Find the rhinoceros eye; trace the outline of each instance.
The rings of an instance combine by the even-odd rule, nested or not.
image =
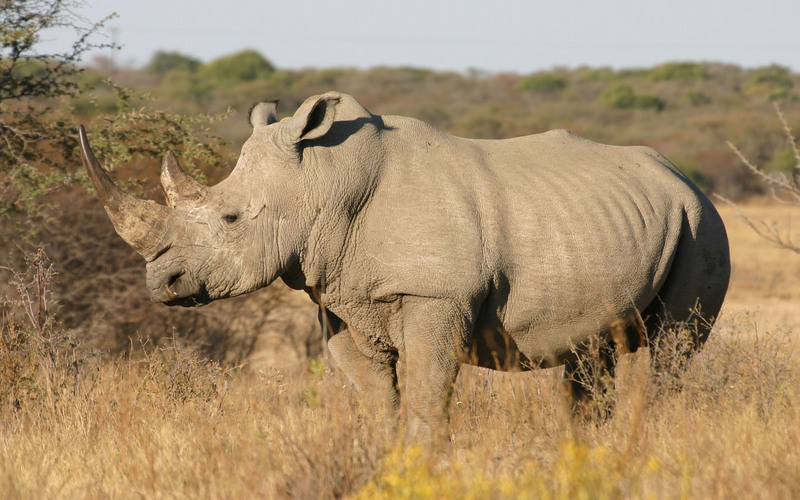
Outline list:
[[[227,214],[223,216],[223,220],[228,223],[233,223],[237,221],[238,219],[238,215],[236,214]]]

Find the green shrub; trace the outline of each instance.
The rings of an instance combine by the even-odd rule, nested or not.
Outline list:
[[[198,103],[207,103],[212,101],[215,84],[211,81],[196,74],[191,74],[178,71],[167,74],[161,83],[161,87],[163,94],[174,100]]]
[[[160,75],[175,71],[180,71],[190,73],[195,73],[203,64],[197,59],[175,52],[157,51],[152,57],[150,61],[145,68],[146,71]]]
[[[234,54],[216,59],[201,69],[201,75],[218,82],[224,86],[232,86],[240,83],[267,78],[275,72],[275,68],[269,60],[256,51],[252,50],[244,50]]]
[[[294,89],[301,89],[309,95],[326,91],[337,87],[338,84],[346,74],[346,70],[339,68],[329,68],[325,69],[311,69],[303,71],[300,75],[296,75],[292,83]]]
[[[705,191],[712,187],[708,179],[703,173],[707,166],[703,157],[699,157],[695,154],[687,154],[684,152],[676,152],[669,155],[670,161],[685,175],[696,185],[701,189]]]
[[[631,68],[615,70],[607,67],[599,68],[583,68],[579,70],[580,74],[580,80],[583,82],[607,82],[620,81],[628,79],[636,79],[647,75],[650,70]]]
[[[794,149],[790,146],[778,151],[772,159],[764,165],[764,171],[774,171],[790,173],[794,171],[797,165],[797,161],[794,153]]]
[[[0,135],[3,144],[0,151],[0,217],[20,213],[40,216],[44,215],[46,203],[37,203],[37,196],[49,193],[72,182],[69,164],[75,164],[74,125],[61,116],[56,108],[63,100],[81,96],[86,90],[78,84],[83,70],[78,64],[83,54],[92,49],[115,48],[113,44],[93,43],[92,40],[108,17],[97,23],[90,23],[72,12],[70,2],[54,1],[46,2],[2,2],[0,9]],[[76,38],[69,48],[59,51],[44,51],[40,43],[51,29],[72,30]]]
[[[745,84],[745,89],[749,95],[765,95],[768,101],[776,100],[787,96],[793,87],[794,83],[790,72],[788,68],[777,65],[772,65],[755,69]]]
[[[702,64],[685,62],[673,62],[660,65],[650,70],[648,76],[651,80],[658,81],[665,81],[680,80],[684,81],[693,80],[704,79],[708,76],[706,67]]]
[[[620,79],[620,76],[611,68],[585,68],[581,70],[580,79],[583,82],[605,82],[616,81]]]
[[[538,73],[527,77],[522,80],[520,84],[521,91],[540,91],[551,92],[561,90],[567,87],[567,83],[564,77],[557,74],[544,72],[546,73]]]
[[[658,97],[648,94],[637,94],[631,86],[626,84],[619,84],[605,90],[601,96],[600,101],[609,106],[620,109],[654,109],[660,112],[665,106],[665,102]]]
[[[698,106],[710,103],[711,99],[703,92],[699,91],[688,91],[685,95],[685,99],[688,104],[692,106]]]

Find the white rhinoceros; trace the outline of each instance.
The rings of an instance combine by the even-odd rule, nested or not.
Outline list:
[[[627,330],[627,349],[636,350],[643,330],[652,339],[664,321],[695,321],[697,346],[706,339],[726,293],[731,268],[725,227],[712,204],[667,158],[647,147],[619,147],[597,144],[562,130],[505,140],[474,140],[454,137],[410,117],[372,115],[351,96],[333,92],[307,99],[292,117],[277,121],[276,101],[255,104],[249,117],[253,130],[230,177],[209,188],[188,177],[171,152],[164,159],[161,176],[168,207],[132,197],[115,186],[92,153],[83,128],[80,137],[87,170],[119,235],[147,260],[147,286],[153,301],[190,306],[251,292],[281,277],[290,287],[306,290],[324,309],[331,335],[327,345],[334,361],[370,403],[397,411],[402,384],[411,439],[427,439],[446,417],[451,387],[463,363],[510,370],[566,365],[566,378],[572,378],[577,353],[593,339],[620,342],[613,333],[621,323]],[[397,361],[404,361],[404,380],[398,384]]]

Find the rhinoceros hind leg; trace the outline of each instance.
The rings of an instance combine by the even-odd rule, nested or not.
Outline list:
[[[564,364],[563,382],[564,390],[574,416],[586,418],[605,418],[610,416],[614,408],[614,394],[613,390],[616,362],[615,345],[610,341],[603,340],[599,338],[594,340],[588,345],[575,350],[575,357]]]
[[[723,223],[713,207],[700,212],[693,217],[686,216],[684,223],[684,232],[680,240],[667,278],[653,301],[642,313],[651,343],[676,324],[690,327],[693,350],[699,349],[707,339],[723,303],[728,286],[731,269],[728,243]]]

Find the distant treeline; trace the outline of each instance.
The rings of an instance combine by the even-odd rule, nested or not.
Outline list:
[[[417,117],[453,134],[469,137],[499,139],[564,128],[597,141],[615,144],[644,144],[658,148],[705,189],[719,191],[734,197],[761,189],[743,169],[725,142],[730,140],[752,160],[770,170],[788,170],[795,161],[772,105],[778,103],[791,124],[800,124],[800,77],[785,67],[773,65],[752,69],[718,63],[672,62],[651,68],[616,70],[608,68],[558,68],[526,75],[442,72],[410,67],[380,67],[364,70],[346,68],[281,70],[256,51],[246,50],[205,63],[175,52],[157,52],[143,69],[117,69],[107,60],[99,60],[82,75],[83,81],[99,88],[92,97],[85,96],[74,103],[75,112],[88,111],[90,98],[103,110],[112,111],[119,101],[99,83],[108,77],[134,91],[153,96],[144,106],[166,108],[178,113],[219,113],[231,108],[240,115],[254,102],[265,98],[281,98],[280,113],[290,115],[306,97],[333,89],[352,94],[371,111],[381,114],[401,114]],[[226,121],[215,130],[237,149],[250,132],[243,118]]]

